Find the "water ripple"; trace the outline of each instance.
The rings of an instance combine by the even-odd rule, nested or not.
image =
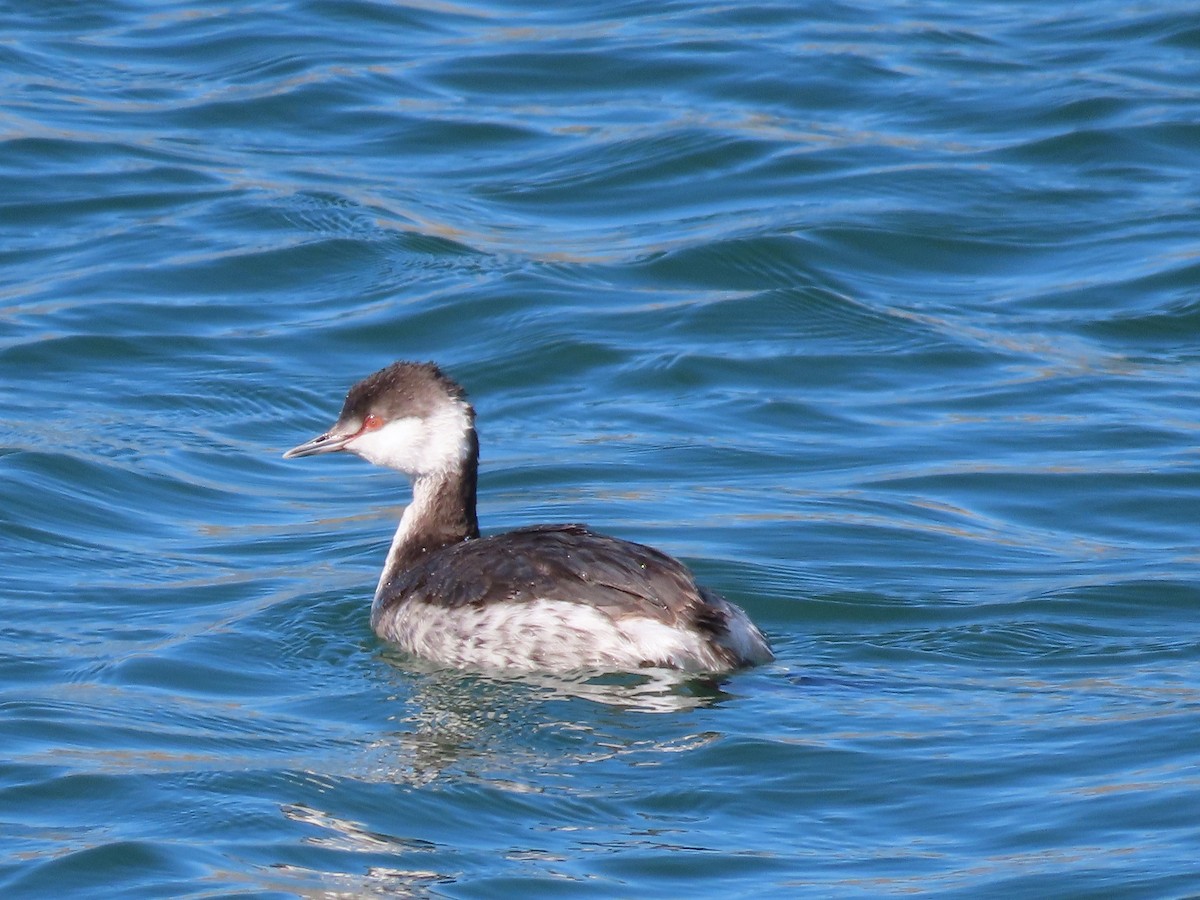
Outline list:
[[[996,5],[566,4],[534,9],[488,3],[392,5],[343,0],[206,8],[179,3],[11,9],[0,51],[0,724],[9,752],[0,770],[3,893],[304,894],[533,894],[577,887],[611,895],[709,893],[827,896],[919,892],[1194,895],[1197,552],[1197,93],[1200,32],[1182,7]],[[306,467],[281,461],[281,450],[328,426],[351,382],[396,357],[437,358],[469,386],[484,439],[480,514],[487,531],[545,519],[575,519],[671,550],[763,623],[779,659],[719,684],[651,676],[509,680],[435,670],[380,646],[366,616],[382,553],[407,495],[401,479],[342,458]]]

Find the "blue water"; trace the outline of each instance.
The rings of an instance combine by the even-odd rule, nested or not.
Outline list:
[[[736,896],[1177,897],[1200,894],[1200,38],[1194,4],[863,2],[709,6],[695,0],[593,4],[294,2],[223,6],[130,2],[0,6],[0,896],[732,897]],[[397,358],[435,359],[467,385],[480,414],[483,530],[567,519],[665,548],[750,612],[775,643],[777,662],[715,684],[636,678],[511,680],[436,670],[388,649],[368,629],[369,596],[407,489],[398,477],[351,458],[284,462],[278,454],[329,425],[349,383]]]

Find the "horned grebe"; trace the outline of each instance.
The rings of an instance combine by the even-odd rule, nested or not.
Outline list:
[[[540,525],[480,538],[476,510],[478,447],[473,410],[462,388],[432,363],[397,362],[352,386],[337,421],[328,432],[284,453],[286,459],[346,450],[370,462],[401,471],[411,479],[413,497],[396,530],[374,597],[370,622],[378,636],[414,655],[455,667],[562,672],[580,669],[627,671],[652,666],[715,674],[773,659],[765,637],[741,609],[698,584],[681,562],[652,548],[592,532],[577,524]]]

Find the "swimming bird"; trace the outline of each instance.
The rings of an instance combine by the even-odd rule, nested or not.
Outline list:
[[[589,668],[618,673],[659,666],[697,673],[722,673],[773,659],[769,643],[743,610],[697,583],[684,564],[657,549],[595,532],[580,524],[539,525],[481,537],[475,509],[479,450],[474,411],[463,388],[434,364],[399,361],[351,386],[337,421],[327,432],[284,453],[287,459],[344,451],[408,475],[413,491],[390,546],[372,603],[371,626],[382,639],[413,655],[455,668],[563,672]]]

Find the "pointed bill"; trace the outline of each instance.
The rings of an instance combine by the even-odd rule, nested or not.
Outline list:
[[[332,432],[327,432],[287,451],[283,455],[283,459],[291,459],[333,452],[341,450],[356,434],[336,434]]]

